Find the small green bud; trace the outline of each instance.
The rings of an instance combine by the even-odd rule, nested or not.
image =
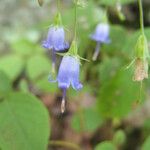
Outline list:
[[[44,2],[44,0],[38,0],[39,5],[42,6]]]
[[[146,37],[144,34],[141,34],[138,39],[135,47],[135,57],[136,61],[135,62],[135,66],[133,80],[136,81],[141,81],[145,79],[146,78],[148,78],[148,57],[149,59],[148,45]]]
[[[144,34],[143,34],[141,35],[140,35],[137,41],[135,48],[135,56],[136,58],[145,59],[149,57],[148,46],[147,40]]]
[[[114,135],[113,139],[113,143],[117,146],[119,146],[123,145],[126,141],[126,136],[123,130],[118,130]]]

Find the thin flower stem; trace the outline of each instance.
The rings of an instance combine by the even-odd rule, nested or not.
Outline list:
[[[75,0],[75,17],[74,30],[74,38],[76,41],[77,37],[77,0]]]
[[[57,9],[59,13],[60,11],[60,0],[57,0]]]
[[[143,15],[143,11],[142,0],[138,0],[139,7],[140,17],[140,25],[141,31],[144,35],[144,26]]]
[[[56,56],[55,51],[56,50],[52,49],[52,73],[55,73],[56,60]]]
[[[64,113],[65,111],[66,99],[66,88],[64,88],[63,91],[63,95],[61,105],[61,112]]]
[[[96,61],[99,53],[100,51],[100,44],[102,43],[98,42],[97,43],[96,48],[92,59],[94,60],[92,61]]]
[[[54,146],[58,146],[68,148],[70,150],[82,150],[79,146],[73,143],[64,141],[55,141],[51,140],[49,143],[49,145]]]

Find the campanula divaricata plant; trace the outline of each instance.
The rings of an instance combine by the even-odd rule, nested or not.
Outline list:
[[[148,78],[149,59],[150,29],[148,6],[147,0],[61,0],[35,0],[36,4],[43,8],[36,9],[32,1],[23,0],[20,2],[16,0],[0,0],[0,22],[1,26],[0,59],[0,150],[40,150],[57,149],[80,150],[120,150],[127,149],[131,150],[135,149],[150,150],[150,115],[149,106],[150,108],[149,93],[150,90]],[[42,36],[40,28],[48,23],[49,18],[53,18],[40,45],[38,43]],[[132,69],[127,71],[122,68],[130,59],[133,53]],[[81,57],[87,57],[89,60],[92,55],[94,60],[101,60],[96,62],[88,63],[85,62],[81,65],[82,60],[87,60]],[[144,30],[142,2],[146,11],[144,15],[145,26]],[[140,18],[141,32],[138,28],[139,25],[138,18]],[[140,14],[137,8],[137,2],[139,2]],[[66,27],[71,32],[66,32]],[[8,5],[9,1],[9,9],[5,9]],[[46,80],[49,74],[49,82]],[[69,44],[65,38],[66,34]],[[110,36],[110,28],[111,30],[111,39]],[[134,48],[134,53],[131,52]],[[44,51],[41,46],[45,49]]]
[[[110,43],[110,39],[109,34],[110,31],[109,26],[107,23],[99,23],[96,28],[94,33],[90,35],[90,38],[95,41],[97,42],[97,43],[93,57],[94,62],[97,58],[100,50],[100,48],[101,44],[106,43],[106,44]]]

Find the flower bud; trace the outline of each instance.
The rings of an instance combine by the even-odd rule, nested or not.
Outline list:
[[[144,34],[143,34],[141,35],[140,35],[137,41],[135,48],[135,57],[137,58],[144,59],[149,57],[148,46],[147,40]]]

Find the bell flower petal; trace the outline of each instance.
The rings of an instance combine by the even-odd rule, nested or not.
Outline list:
[[[109,30],[109,25],[105,23],[102,23],[98,24],[96,28],[94,33],[91,35],[90,36],[92,40],[103,43],[110,43],[109,32],[110,28]]]
[[[43,41],[43,47],[47,49],[54,49],[56,51],[62,51],[69,48],[69,44],[65,41],[65,33],[63,27],[59,27],[54,26],[50,27],[48,32],[47,39]]]
[[[60,65],[57,79],[59,88],[63,89],[65,88],[68,89],[71,84],[72,86],[75,90],[80,90],[82,88],[82,84],[79,81],[80,64],[79,60],[74,57],[70,56],[66,55],[68,56],[64,56]]]

